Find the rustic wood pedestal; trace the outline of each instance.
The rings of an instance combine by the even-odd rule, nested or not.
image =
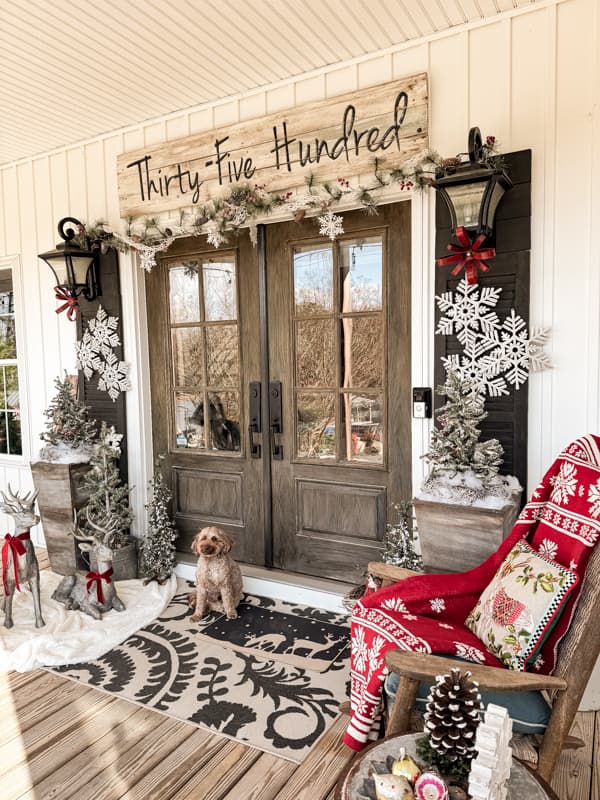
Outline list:
[[[39,490],[38,501],[51,570],[62,575],[72,574],[78,569],[85,569],[89,566],[83,560],[74,538],[69,532],[73,524],[73,510],[81,508],[87,501],[88,497],[81,487],[82,482],[90,467],[89,463],[56,463],[40,461],[30,463],[35,487]]]

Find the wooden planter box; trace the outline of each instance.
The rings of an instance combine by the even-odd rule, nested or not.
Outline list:
[[[40,512],[51,569],[58,574],[67,575],[79,570],[87,569],[87,564],[83,559],[74,539],[69,533],[73,523],[73,510],[81,508],[87,502],[88,496],[81,488],[82,481],[91,467],[86,463],[55,463],[39,461],[31,463],[34,485],[39,492],[37,500]]]
[[[519,512],[521,491],[513,495],[512,503],[499,510],[414,499],[414,504],[421,547],[425,569],[429,572],[462,572],[477,566],[494,553],[512,529]]]

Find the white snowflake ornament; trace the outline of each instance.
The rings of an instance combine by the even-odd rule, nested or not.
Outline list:
[[[212,220],[205,225],[205,229],[208,243],[212,245],[216,248],[218,248],[227,241],[223,233],[219,230],[219,226],[217,222]]]
[[[120,339],[117,332],[118,324],[118,317],[109,316],[101,305],[99,306],[96,317],[90,320],[86,331],[91,339],[90,345],[95,353],[101,353],[105,356],[112,351],[112,348],[120,345]]]
[[[326,236],[332,241],[344,233],[343,224],[343,218],[330,210],[318,218],[320,229],[319,231],[320,235]]]
[[[96,368],[97,353],[95,344],[87,328],[81,340],[75,344],[76,350],[76,366],[84,372],[85,378],[89,380],[92,376]]]
[[[121,441],[123,437],[123,434],[118,434],[112,425],[107,431],[104,441],[107,446],[116,452],[120,454],[121,450]]]
[[[462,379],[470,379],[480,393],[495,397],[509,394],[509,385],[518,390],[527,380],[530,371],[537,371],[551,367],[550,358],[543,348],[549,337],[549,330],[533,328],[529,333],[525,322],[513,309],[501,323],[495,311],[502,289],[493,287],[482,287],[477,284],[470,285],[462,278],[454,292],[446,292],[436,297],[436,303],[443,314],[438,323],[436,333],[447,335],[456,335],[464,350],[441,359],[447,371],[452,370]]]
[[[115,402],[122,391],[127,391],[131,386],[128,374],[129,366],[126,362],[119,361],[115,354],[111,352],[107,358],[97,364],[96,369],[99,375],[98,390],[107,392],[112,401]]]
[[[140,265],[145,271],[150,272],[156,264],[156,257],[157,253],[165,251],[177,237],[171,236],[167,237],[157,244],[147,245],[126,236],[121,236],[121,240],[130,246],[138,255],[140,259]]]

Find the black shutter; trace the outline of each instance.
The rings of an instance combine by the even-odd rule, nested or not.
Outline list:
[[[504,195],[497,212],[495,234],[496,257],[490,260],[490,272],[479,275],[479,285],[503,288],[495,309],[501,321],[509,314],[511,308],[529,324],[531,181],[531,150],[506,154],[505,166],[514,186]],[[510,395],[496,398],[487,397],[485,406],[488,416],[481,425],[482,439],[498,438],[504,449],[504,460],[501,473],[516,475],[522,485],[526,487],[527,469],[527,437],[528,381],[517,390],[509,385]],[[435,386],[444,384],[445,374],[441,357],[462,351],[462,346],[456,337],[435,334]],[[447,247],[451,237],[450,217],[444,202],[436,198],[436,259],[448,254]],[[436,267],[435,292],[437,296],[446,291],[454,291],[465,271],[455,279],[451,275],[451,267]],[[434,405],[438,407],[444,400],[436,394]],[[442,315],[436,304],[436,326]]]
[[[114,403],[106,392],[98,390],[98,376],[95,372],[90,380],[86,380],[81,370],[79,376],[79,395],[83,402],[90,407],[90,417],[114,427],[117,432],[123,434],[121,445],[120,471],[122,482],[127,483],[126,399],[123,391]],[[109,316],[117,316],[119,320],[117,331],[120,341],[123,341],[122,325],[121,320],[122,316],[118,256],[118,252],[110,248],[107,253],[100,255],[100,279],[102,294],[96,301],[89,302],[82,298],[80,302],[81,313],[78,320],[78,339],[80,339],[89,321],[94,318],[100,304]],[[123,360],[123,350],[122,345],[113,349],[118,360]]]

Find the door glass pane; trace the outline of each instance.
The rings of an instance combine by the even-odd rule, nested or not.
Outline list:
[[[235,265],[233,257],[227,259],[219,256],[219,259],[203,261],[203,284],[205,319],[209,321],[218,320],[233,320],[237,319],[236,304],[236,284]]]
[[[342,371],[343,387],[364,388],[380,388],[383,384],[384,342],[383,319],[381,314],[367,316],[345,317],[341,320],[342,335]]]
[[[210,392],[209,397],[209,447],[214,450],[240,451],[240,428],[241,420],[240,413],[239,394],[232,392]]]
[[[294,248],[293,255],[294,283],[295,313],[301,316],[326,313],[333,311],[333,252],[332,247],[313,247],[306,246]]]
[[[344,424],[344,446],[346,460],[356,462],[383,463],[384,451],[384,441],[382,420],[383,416],[382,412],[383,406],[381,396],[354,395],[349,393],[342,393],[342,412]]]
[[[383,281],[382,272],[382,240],[380,236],[343,242],[340,247],[340,288],[341,298],[340,308],[343,313],[382,310]]]
[[[175,448],[184,448],[203,449],[205,445],[204,432],[204,405],[202,395],[177,392],[174,395],[175,419]]]
[[[202,330],[199,326],[194,328],[177,328],[172,331],[172,353],[174,373],[174,381],[176,386],[200,386],[204,384],[203,363]]]
[[[335,459],[335,401],[333,393],[316,393],[298,392],[296,400],[297,404],[297,455],[302,458],[319,459]]]
[[[191,261],[179,266],[172,267],[169,272],[170,318],[171,323],[194,322],[200,321],[198,261]]]
[[[334,319],[316,319],[297,321],[296,326],[295,353],[296,375],[296,386],[303,387],[334,388],[336,383],[335,342]]]
[[[239,363],[239,353],[238,330],[237,325],[213,325],[206,327],[207,369],[207,383],[209,386],[238,389],[240,372]]]

